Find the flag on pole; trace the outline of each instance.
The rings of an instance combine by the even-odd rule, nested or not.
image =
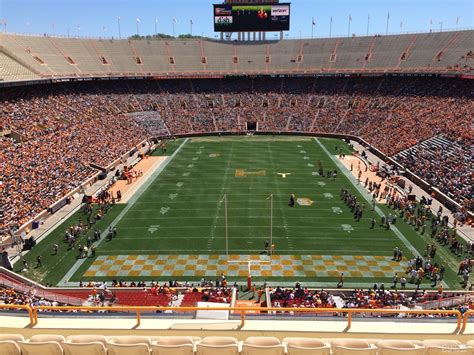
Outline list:
[[[177,24],[176,23],[178,22],[176,18],[173,18],[173,23]]]
[[[459,16],[457,16],[456,21],[456,26],[458,26],[459,20]]]
[[[192,26],[193,24],[193,20],[191,18],[190,23]]]
[[[390,17],[389,11],[387,14],[387,19],[391,18]]]
[[[349,17],[349,21],[352,21],[352,18],[350,14]]]
[[[316,26],[316,23],[313,16],[312,21],[312,26]]]
[[[140,20],[137,16],[136,21],[136,22],[140,22]]]

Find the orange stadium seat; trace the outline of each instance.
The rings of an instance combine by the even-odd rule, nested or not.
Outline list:
[[[360,354],[362,353],[368,355],[377,355],[377,346],[364,339],[335,339],[331,342],[332,350],[334,355],[347,355]]]
[[[239,343],[235,338],[231,337],[206,337],[196,345],[196,355],[235,355],[239,354]]]
[[[64,350],[64,355],[103,355],[107,354],[107,350],[105,345],[101,342],[77,342],[71,343],[66,341],[62,346]]]
[[[319,339],[297,337],[293,338],[289,337],[283,339],[283,343],[286,344],[287,351],[288,355],[299,355],[314,354],[329,355],[331,350],[330,345],[324,341]]]
[[[284,355],[285,351],[284,345],[282,345],[279,339],[274,337],[248,337],[244,342],[242,348],[242,355]]]
[[[195,341],[192,337],[179,336],[174,337],[163,337],[158,340],[153,342],[151,347],[153,355],[190,355],[194,354],[194,345]]]
[[[0,354],[5,355],[21,355],[21,350],[19,346],[15,341],[11,340],[0,340]]]
[[[417,341],[403,340],[382,340],[377,343],[379,349],[378,354],[383,355],[411,354],[420,355],[424,354],[425,349],[421,342]]]
[[[59,343],[54,341],[47,341],[45,342],[18,342],[21,350],[21,355],[39,355],[37,354],[46,355],[63,355],[63,349]]]

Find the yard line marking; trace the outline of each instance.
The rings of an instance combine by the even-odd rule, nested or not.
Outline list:
[[[221,206],[223,202],[222,196],[223,196],[225,191],[228,172],[230,169],[230,165],[234,147],[234,143],[232,143],[228,157],[224,176],[222,180],[222,185],[221,187],[219,197],[220,195],[219,201],[215,210],[215,212],[212,225],[209,234],[208,244],[207,245],[208,251],[210,251],[215,237],[215,234],[219,217]]]
[[[355,179],[351,173],[347,170],[339,160],[335,158],[317,138],[314,138],[315,141],[324,151],[338,167],[348,179],[352,184],[360,193],[369,204],[370,206],[372,198],[361,185],[357,185]],[[414,256],[422,256],[417,250],[406,238],[398,229],[396,226],[392,225],[390,229],[395,233],[406,247],[406,248],[412,252]],[[384,214],[378,206],[376,206],[375,211],[381,218]]]
[[[363,254],[356,254],[358,255],[365,255],[369,256],[376,255],[385,256],[389,257],[392,254],[383,254],[379,251],[367,251],[367,249],[310,249],[312,250],[304,249],[298,249],[294,250],[284,249],[280,249],[276,251],[278,255],[294,255],[293,251],[294,252],[303,253],[298,255],[312,255],[308,252],[320,252],[324,253],[328,252],[341,254],[342,253],[347,253],[353,255],[355,251]],[[96,255],[116,255],[120,253],[130,254],[130,252],[135,251],[143,251],[142,255],[156,255],[158,251],[154,250],[150,250],[151,253],[146,253],[141,249],[108,249],[106,250],[97,252]],[[229,249],[229,252],[243,252],[249,254],[253,253],[257,255],[261,252],[261,249]],[[169,253],[176,252],[182,254],[185,249],[159,249],[161,254],[165,253]],[[193,247],[192,251],[194,255],[201,251],[206,253],[208,252],[207,248],[199,249]],[[214,249],[213,252],[215,253],[224,253],[227,251],[224,249]],[[284,254],[285,252],[290,254]],[[212,254],[217,255],[219,254]]]
[[[282,215],[284,230],[286,238],[288,242],[288,247],[290,247],[290,242],[291,242],[290,238],[291,234],[288,224],[287,218],[283,210],[282,203],[281,199],[278,199],[278,203],[280,211]],[[268,142],[267,143],[267,148],[269,152],[270,160],[270,161],[273,167],[274,166],[274,162],[273,155],[272,151]],[[274,181],[276,184],[277,195],[281,195],[280,192],[280,180],[278,179],[274,176]],[[292,250],[292,245],[291,248]]]
[[[309,211],[327,211],[327,208],[320,208],[316,206],[324,206],[333,205],[334,203],[329,200],[323,201],[325,200],[317,200],[310,206],[309,210],[307,205],[305,208]],[[237,200],[233,199],[232,201],[235,205],[240,203],[244,204],[248,202],[261,205],[263,204],[263,200]],[[157,205],[158,207],[165,203],[164,201],[147,201],[145,202],[140,202],[139,205],[146,205],[144,206],[153,205],[151,206]],[[182,204],[185,205],[189,205],[189,201],[175,201],[167,200],[165,204],[176,205]],[[202,206],[206,204],[211,204],[211,205],[216,203],[217,197],[216,199],[204,201],[200,200],[199,202]],[[249,207],[249,210],[256,209],[265,209],[263,208],[259,208]],[[193,210],[202,210],[207,208],[203,208],[195,209]],[[297,207],[302,209],[302,207]],[[277,199],[273,199],[276,201]]]
[[[348,220],[348,217],[338,217],[329,215],[327,216],[293,216],[295,217],[289,216],[285,218],[290,219],[314,219],[316,220],[321,219],[326,220],[324,219],[341,220]],[[268,216],[258,215],[249,215],[243,214],[245,215],[236,215],[228,216],[228,218],[240,218],[261,219],[268,219]],[[123,220],[146,220],[163,219],[159,216],[154,217],[124,217]],[[214,216],[186,216],[186,219],[214,219]],[[164,219],[183,219],[183,216],[168,216]],[[274,216],[274,218],[280,218],[285,219],[283,215]],[[222,219],[226,217],[223,216],[217,216]],[[170,210],[169,207],[162,207],[164,208],[168,208],[168,212]],[[195,210],[199,212],[199,209]],[[324,209],[323,211],[328,211]]]
[[[301,226],[292,226],[292,228],[301,229],[306,229],[304,228],[313,229],[332,229],[339,230],[342,228],[339,226],[330,227],[326,226]],[[209,226],[203,226],[197,225],[189,226],[182,226],[175,225],[171,226],[162,226],[159,228],[174,228],[178,229],[195,228],[209,228]],[[269,228],[269,225],[255,225],[243,224],[241,225],[228,225],[229,228],[240,228],[244,227],[259,228]],[[120,226],[120,229],[126,230],[127,229],[139,229],[148,228],[145,226],[139,226],[135,227],[127,226]],[[273,225],[273,228],[285,228],[285,225]],[[163,221],[165,220],[160,220]]]
[[[170,239],[177,240],[181,239],[185,240],[194,239],[207,239],[207,236],[194,236],[176,237],[176,235],[164,235],[162,234],[158,237],[161,239]],[[357,237],[357,241],[368,241],[372,242],[389,241],[394,238],[383,238],[376,236],[372,238],[361,238]],[[149,237],[116,237],[120,240],[153,240]],[[328,242],[329,239],[327,235],[323,235],[319,236],[315,236],[311,237],[311,241],[323,241]],[[273,236],[273,239],[287,239],[287,236]],[[240,237],[233,237],[233,239],[248,239],[247,235]],[[160,229],[160,230],[164,227],[160,225],[151,225],[155,226],[156,230]],[[225,236],[219,237],[215,236],[214,239],[225,239]],[[147,229],[149,232],[149,227],[144,227],[141,229]],[[292,244],[291,238],[287,240]],[[330,239],[336,241],[336,239],[332,238]],[[338,234],[338,238],[340,238],[340,234]]]
[[[98,247],[102,241],[106,239],[106,234],[107,236],[109,226],[115,226],[124,216],[137,201],[142,195],[161,173],[165,168],[169,164],[182,148],[189,140],[187,137],[180,145],[173,154],[165,159],[154,171],[150,171],[143,176],[146,180],[138,189],[134,195],[130,198],[126,206],[117,216],[110,225],[105,228],[101,236],[101,239],[97,242],[96,246]],[[87,258],[83,259],[79,259],[63,277],[58,284],[58,286],[65,285],[67,284],[67,282],[87,259]]]

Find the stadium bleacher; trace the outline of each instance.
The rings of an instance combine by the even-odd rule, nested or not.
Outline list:
[[[344,38],[289,40],[249,43],[223,43],[211,40],[116,40],[109,39],[93,40],[1,34],[1,40],[4,50],[14,54],[25,68],[40,73],[43,77],[66,76],[74,77],[99,75],[162,75],[169,76],[187,73],[210,75],[217,73],[238,73],[243,74],[295,72],[308,73],[347,71],[411,72],[468,73],[472,71],[472,57],[467,55],[471,47],[472,30],[462,31],[408,35],[372,36]],[[9,76],[7,80],[25,80],[29,78],[18,76]],[[8,64],[8,59],[2,58],[3,65]],[[4,81],[8,75],[3,74]]]

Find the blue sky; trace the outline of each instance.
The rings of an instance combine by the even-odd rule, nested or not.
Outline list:
[[[140,19],[139,28],[140,34],[153,34],[155,30],[155,19],[157,19],[158,32],[173,34],[172,18],[176,18],[175,30],[176,34],[189,33],[191,18],[193,22],[193,34],[214,37],[213,27],[212,4],[223,1],[194,0],[58,0],[0,0],[0,20],[6,21],[7,32],[17,32],[28,33],[65,35],[69,32],[71,36],[97,36],[118,37],[118,20],[119,16],[122,38],[137,33],[136,18]],[[473,27],[473,0],[365,0],[361,1],[337,0],[293,0],[291,8],[291,25],[288,37],[311,36],[312,27],[311,22],[314,17],[316,24],[314,31],[315,37],[328,36],[330,17],[333,16],[332,35],[348,35],[348,16],[352,17],[350,33],[365,34],[367,29],[367,18],[370,13],[370,33],[385,33],[387,15],[389,11],[389,33],[401,32],[428,31],[432,22],[432,29],[438,31],[442,25],[443,29],[455,29],[457,17],[459,28]]]

